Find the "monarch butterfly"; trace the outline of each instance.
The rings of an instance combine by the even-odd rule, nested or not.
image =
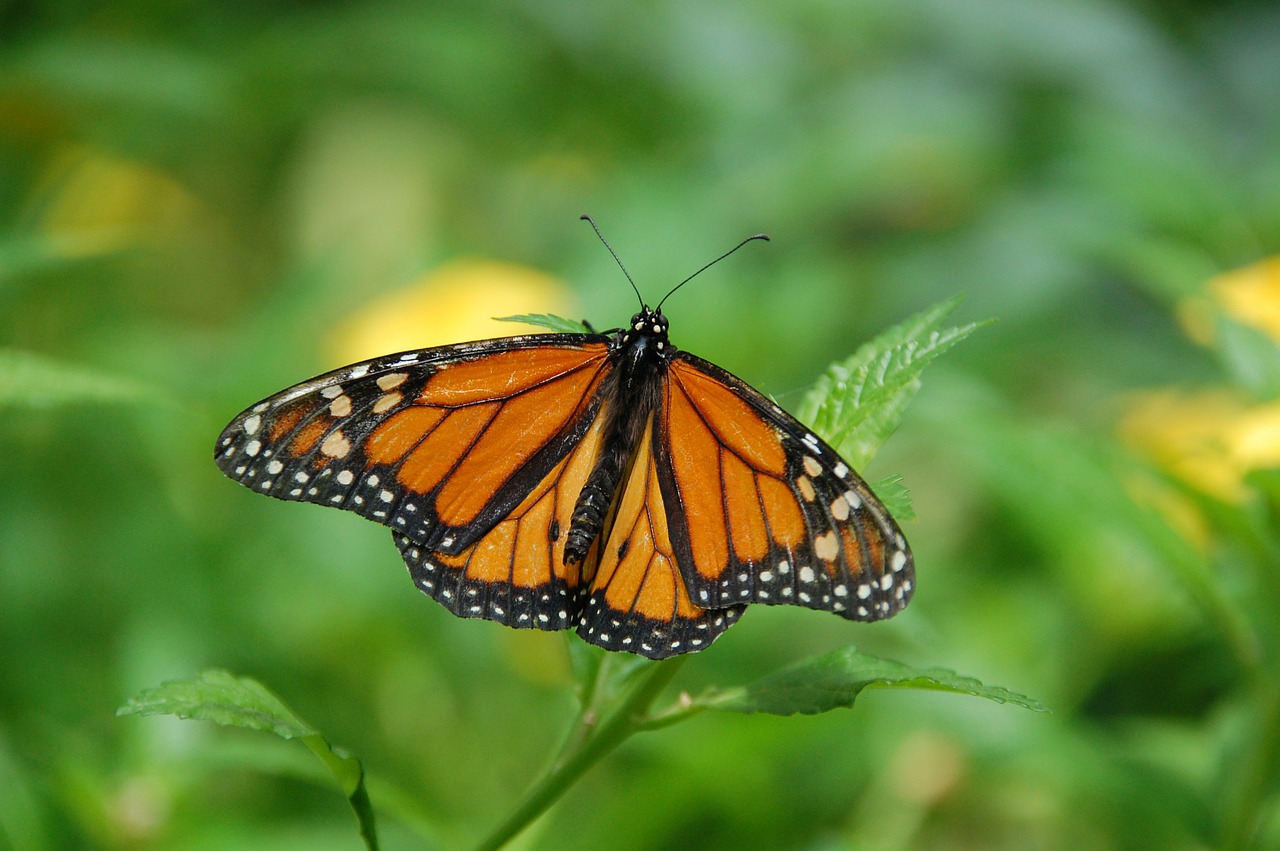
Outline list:
[[[236,416],[217,439],[215,462],[231,479],[269,496],[344,508],[388,527],[416,585],[457,616],[487,618],[514,628],[572,629],[591,644],[657,659],[706,648],[753,603],[799,605],[866,622],[887,618],[907,606],[915,581],[912,555],[897,524],[867,485],[831,447],[758,391],[714,364],[672,346],[667,318],[641,301],[641,309],[625,327],[606,332],[533,334],[392,354],[334,370],[269,397]]]

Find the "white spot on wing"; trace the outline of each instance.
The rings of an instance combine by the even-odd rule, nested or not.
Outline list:
[[[392,390],[402,384],[408,377],[408,373],[404,372],[387,373],[381,376],[376,379],[376,383],[384,392]],[[402,357],[402,360],[406,359]]]
[[[329,412],[333,417],[344,418],[350,415],[352,410],[352,403],[350,397],[346,395],[341,395],[332,401],[329,407]]]
[[[846,521],[850,515],[850,504],[842,497],[838,497],[830,504],[829,509],[833,517],[838,521]]]
[[[376,414],[381,414],[398,405],[403,398],[403,394],[398,392],[390,392],[379,397],[373,406],[372,411]]]
[[[350,452],[351,446],[350,442],[346,439],[340,429],[334,431],[327,435],[320,447],[321,453],[327,456],[335,458],[343,458]]]
[[[814,543],[815,552],[819,558],[825,561],[833,561],[839,554],[839,544],[837,535],[833,530],[828,532],[815,538]]]
[[[812,502],[816,497],[816,492],[810,479],[806,476],[801,475],[796,482],[797,486],[800,491],[803,498],[806,502]]]

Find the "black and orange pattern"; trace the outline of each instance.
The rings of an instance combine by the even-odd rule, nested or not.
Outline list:
[[[403,353],[348,366],[276,394],[240,414],[224,430],[215,453],[218,465],[230,477],[268,496],[345,508],[388,526],[417,586],[458,616],[487,618],[518,628],[575,629],[586,641],[656,659],[705,648],[737,619],[748,603],[801,605],[864,621],[886,618],[906,606],[915,585],[911,554],[897,525],[862,479],[828,446],[760,393],[721,369],[669,345],[666,317],[645,307],[626,328],[607,334],[540,334]]]

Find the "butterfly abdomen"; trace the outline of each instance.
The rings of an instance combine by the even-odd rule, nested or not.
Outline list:
[[[610,446],[590,475],[577,500],[566,539],[564,554],[564,562],[569,565],[578,564],[584,560],[594,541],[603,529],[604,521],[621,478],[627,455]]]

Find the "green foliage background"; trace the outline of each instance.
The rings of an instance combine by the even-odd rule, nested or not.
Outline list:
[[[116,707],[145,687],[217,666],[255,677],[363,761],[386,848],[451,847],[479,838],[539,774],[574,707],[563,639],[453,618],[412,590],[385,529],[320,508],[267,502],[225,481],[210,461],[213,439],[232,414],[269,392],[329,367],[331,329],[363,304],[458,256],[498,257],[563,276],[597,328],[623,321],[635,298],[577,214],[592,212],[651,299],[748,233],[773,236],[698,279],[667,304],[675,343],[727,367],[794,408],[825,367],[908,315],[964,291],[958,322],[1000,318],[933,364],[903,426],[866,471],[871,481],[898,472],[913,495],[919,595],[902,617],[870,628],[806,611],[758,608],[680,672],[677,688],[744,681],[845,644],[916,665],[949,667],[1036,697],[1055,710],[1051,717],[944,694],[885,690],[862,697],[856,711],[788,718],[710,714],[631,742],[594,771],[521,841],[536,849],[727,847],[1007,849],[1277,847],[1276,766],[1280,745],[1280,554],[1274,473],[1254,472],[1238,501],[1215,498],[1147,463],[1116,437],[1135,390],[1222,387],[1268,403],[1280,386],[1274,342],[1224,321],[1212,346],[1191,342],[1175,317],[1213,276],[1278,252],[1280,224],[1280,12],[1271,3],[1145,3],[1092,0],[657,2],[54,3],[0,2],[0,789],[0,840],[18,848],[357,848],[350,813],[302,748],[206,724],[115,717]],[[1174,519],[1140,495],[1156,489],[1184,508]]]

